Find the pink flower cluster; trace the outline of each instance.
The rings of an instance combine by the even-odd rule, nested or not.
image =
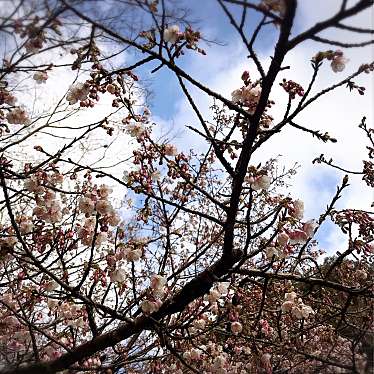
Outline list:
[[[2,105],[4,103],[11,106],[14,106],[17,100],[15,96],[14,95],[4,88],[0,88],[0,105]]]
[[[63,214],[61,204],[57,197],[57,194],[51,189],[47,187],[47,185],[54,186],[63,182],[63,175],[57,172],[50,175],[44,172],[40,172],[34,175],[33,175],[24,182],[24,188],[30,192],[34,193],[35,195],[36,206],[33,211],[33,215],[42,220],[49,223],[58,223],[62,218]]]
[[[261,95],[261,89],[262,88],[257,85],[250,85],[234,90],[231,95],[232,95],[232,100],[234,103],[241,104],[246,107],[248,108],[248,113],[253,114],[256,108]]]
[[[152,296],[145,300],[141,304],[141,308],[144,314],[148,315],[153,313],[157,311],[160,307],[162,303],[160,299],[165,295],[166,291],[166,287],[167,279],[161,275],[155,274],[151,278],[150,283],[150,287]]]
[[[294,224],[290,227],[284,227],[282,231],[278,235],[275,243],[269,246],[265,250],[266,258],[270,261],[273,257],[282,259],[287,257],[292,251],[292,246],[305,244],[309,239],[313,237],[315,229],[318,227],[318,223],[314,219],[303,223],[299,221],[304,217],[304,203],[300,200],[295,200],[289,207],[289,212],[290,216],[296,219],[299,228],[294,228]]]
[[[310,314],[314,314],[314,313],[313,309],[309,306],[303,303],[301,298],[297,298],[297,294],[293,291],[285,294],[285,300],[282,305],[280,310],[284,313],[291,312],[291,313],[295,318],[300,319],[304,318],[306,319],[308,318]]]
[[[47,71],[38,71],[34,73],[33,78],[38,84],[46,83],[47,79],[48,79],[48,75]]]
[[[346,58],[341,50],[338,50],[334,51],[331,50],[323,52],[319,52],[311,59],[316,62],[320,62],[324,59],[331,61],[331,66],[332,70],[336,73],[341,72],[345,69],[346,65],[349,61],[350,60]]]
[[[30,122],[26,109],[25,109],[21,107],[16,107],[7,113],[6,118],[9,124],[19,124],[28,125]]]
[[[260,175],[255,177],[250,177],[248,180],[253,190],[257,191],[262,190],[268,190],[271,184],[271,180],[269,176],[265,175]]]
[[[87,192],[78,202],[78,206],[81,212],[85,214],[86,218],[82,226],[78,230],[78,236],[84,245],[91,245],[94,238],[95,238],[95,246],[100,247],[107,239],[108,235],[107,223],[111,226],[117,226],[120,222],[120,215],[117,213],[108,199],[109,195],[112,191],[107,185],[101,185],[98,189],[94,188],[91,192]],[[95,235],[96,220],[95,215],[98,214],[104,219],[100,222],[100,231]]]
[[[69,105],[73,105],[75,104],[79,101],[84,101],[87,99],[90,92],[89,87],[87,84],[81,83],[76,83],[75,85],[71,86],[66,96],[66,99],[69,103]]]

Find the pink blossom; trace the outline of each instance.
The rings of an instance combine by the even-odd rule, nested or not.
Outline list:
[[[112,226],[118,226],[118,225],[121,221],[121,219],[118,213],[114,211],[108,216],[108,223]]]
[[[242,330],[243,328],[241,323],[236,321],[237,322],[232,322],[231,325],[231,332],[235,335],[236,335],[243,331]]]
[[[219,291],[215,289],[212,289],[207,296],[207,299],[211,305],[212,304],[215,303],[220,297],[221,295]]]
[[[267,353],[266,353],[261,356],[261,360],[263,365],[266,369],[269,369],[269,371],[266,371],[271,373],[271,354]]]
[[[95,203],[91,199],[87,197],[84,197],[80,199],[78,203],[78,206],[81,212],[87,214],[92,214],[94,211],[95,207]]]
[[[230,284],[229,282],[219,282],[217,285],[217,290],[222,294],[226,294],[228,293],[228,289]]]
[[[21,234],[27,234],[31,232],[32,232],[33,228],[33,224],[30,218],[27,218],[21,222],[19,226],[19,231],[20,229]]]
[[[227,361],[225,356],[222,354],[220,355],[215,357],[213,364],[214,369],[217,370],[218,370],[224,367],[225,366]]]
[[[198,319],[193,322],[193,326],[197,329],[203,330],[204,329],[206,325],[206,321],[203,319]]]
[[[111,203],[109,201],[102,199],[100,200],[98,200],[96,204],[96,211],[102,215],[105,215],[111,213],[113,210]]]
[[[231,94],[233,103],[234,102],[235,103],[240,103],[242,99],[242,91],[239,89],[234,90]]]
[[[96,247],[99,247],[108,240],[108,236],[107,232],[101,232],[97,234],[95,244]]]
[[[8,91],[4,89],[0,89],[0,95],[4,103],[10,105],[10,106],[14,106],[17,100],[15,96],[11,93]]]
[[[314,314],[314,312],[312,308],[310,306],[302,304],[301,307],[301,311],[302,317],[306,319],[308,318],[310,314]]]
[[[101,185],[99,189],[99,193],[101,198],[104,199],[108,197],[110,193],[112,193],[113,190],[109,187],[107,185],[103,184],[104,185]]]
[[[291,311],[294,306],[295,305],[293,301],[285,301],[281,306],[281,310],[283,313]]]
[[[51,205],[45,217],[44,218],[45,221],[49,223],[55,223],[59,222],[62,218],[61,206],[58,200],[53,200],[50,205]]]
[[[361,269],[360,269],[356,271],[356,276],[358,279],[363,281],[367,279],[368,275],[366,271]]]
[[[129,123],[126,127],[126,130],[129,135],[137,138],[141,136],[145,131],[146,130],[144,125],[142,123],[136,122],[131,122],[133,123]]]
[[[273,330],[269,325],[268,321],[263,319],[260,319],[259,324],[260,322],[261,327],[261,331],[266,335],[270,335],[271,334]]]
[[[300,244],[304,244],[306,243],[308,239],[308,235],[302,230],[295,230],[291,232],[289,232],[290,243],[291,245]]]
[[[144,300],[141,304],[141,308],[144,314],[148,315],[153,313],[157,311],[161,305],[161,302],[146,300]]]
[[[44,288],[45,288],[46,291],[52,291],[56,290],[59,286],[59,284],[54,280],[50,280],[52,281],[47,282]]]
[[[143,253],[141,248],[132,249],[130,248],[126,248],[124,252],[126,260],[131,261],[137,261],[141,258]]]
[[[7,113],[6,118],[9,124],[19,124],[28,125],[30,122],[30,120],[26,111],[26,110],[20,107],[18,107],[11,110],[11,111]]]
[[[285,293],[285,300],[290,301],[294,302],[293,301],[297,298],[297,296],[296,292],[292,291],[293,292]]]
[[[25,180],[24,184],[24,188],[29,191],[38,194],[40,194],[44,192],[44,187],[40,185],[36,176],[33,176]]]
[[[309,238],[310,238],[314,235],[314,231],[317,227],[318,225],[316,221],[315,220],[311,220],[306,222],[303,224],[303,230],[307,236]]]
[[[250,86],[245,86],[247,87],[243,87],[240,89],[234,90],[231,95],[232,95],[232,100],[234,103],[238,103],[242,104],[246,106],[249,113],[253,114],[255,110],[261,95],[261,87],[259,86],[252,87]]]
[[[292,315],[296,318],[298,319],[302,319],[303,317],[302,311],[301,310],[298,306],[294,305],[291,310]]]
[[[157,170],[151,173],[151,177],[152,181],[154,181],[155,182],[160,180],[161,175],[160,171]]]
[[[291,215],[296,218],[300,220],[303,218],[304,212],[304,202],[301,200],[295,200],[293,203],[293,208],[291,212]]]
[[[193,360],[199,360],[201,358],[201,354],[200,350],[196,348],[192,348],[190,352],[190,358]]]
[[[29,39],[24,45],[27,53],[32,54],[37,53],[43,47],[43,43],[45,40],[44,35],[45,34],[41,33],[39,35]]]
[[[151,281],[150,285],[151,289],[156,290],[162,289],[166,284],[167,283],[167,279],[164,277],[160,275],[155,274],[151,276]]]
[[[271,178],[266,175],[263,175],[256,177],[254,181],[251,185],[252,189],[257,190],[265,189],[265,190],[269,188],[271,183]]]
[[[332,71],[336,73],[341,72],[345,69],[346,65],[349,61],[348,59],[343,56],[343,54],[338,54],[332,59],[331,64]]]
[[[164,149],[165,151],[165,155],[168,156],[176,156],[177,154],[177,149],[174,145],[170,144],[166,144]]]

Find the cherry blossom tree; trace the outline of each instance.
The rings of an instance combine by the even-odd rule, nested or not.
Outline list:
[[[304,202],[286,191],[297,168],[284,170],[278,159],[265,159],[257,166],[252,160],[267,142],[289,127],[312,141],[334,143],[340,136],[299,125],[300,114],[310,110],[318,100],[333,100],[335,90],[347,87],[346,95],[364,95],[366,88],[354,82],[359,77],[370,79],[374,61],[365,61],[353,72],[348,58],[355,50],[373,43],[371,28],[350,26],[350,19],[373,6],[373,0],[337,1],[338,10],[299,34],[295,30],[298,0],[216,0],[216,4],[240,37],[253,68],[241,72],[241,83],[229,97],[200,82],[182,66],[186,54],[197,60],[209,57],[209,43],[179,1],[113,0],[102,2],[79,0],[13,0],[0,11],[0,28],[4,57],[0,72],[1,199],[0,278],[0,373],[306,373],[366,373],[373,369],[373,212],[349,207],[338,210],[335,205],[349,187],[349,174],[360,175],[365,185],[374,187],[374,134],[365,117],[369,108],[356,108],[363,146],[368,151],[361,170],[349,170],[322,155],[313,161],[341,171],[342,181],[323,212],[312,220],[304,219]],[[164,69],[173,74],[197,122],[187,126],[186,150],[176,144],[171,134],[165,135],[150,110],[146,72],[156,78]],[[287,55],[304,43],[311,43],[309,85],[305,87],[286,77],[290,68],[284,62]],[[314,237],[326,220],[332,220],[347,237],[344,249],[339,248],[328,258]],[[268,63],[257,56],[258,38],[271,30],[277,37]],[[364,38],[362,42],[340,42],[325,36],[334,27]],[[272,112],[279,104],[273,88],[280,86],[287,101],[281,121],[275,120]],[[335,83],[320,90],[315,88],[322,70],[328,71]],[[195,97],[196,93],[207,97],[211,107],[205,108]],[[54,89],[66,85],[61,97],[52,98]]]

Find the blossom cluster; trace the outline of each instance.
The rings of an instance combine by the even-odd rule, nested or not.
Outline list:
[[[260,6],[268,10],[278,13],[282,16],[284,16],[286,9],[287,3],[286,5],[286,0],[262,0],[260,4]]]
[[[304,203],[300,200],[294,200],[289,207],[289,213],[291,218],[296,220],[296,226],[293,224],[288,227],[286,225],[276,238],[276,242],[265,249],[266,258],[270,260],[274,258],[285,259],[292,251],[292,246],[297,245],[302,245],[308,242],[313,236],[315,231],[318,226],[317,222],[313,219],[305,222],[301,222],[304,215]]]
[[[309,315],[314,313],[313,309],[309,306],[303,303],[301,298],[298,298],[296,292],[292,291],[293,292],[286,293],[285,296],[284,301],[281,307],[281,311],[284,313],[291,312],[291,313],[295,318],[300,319],[305,318],[306,320],[309,316]]]
[[[21,124],[26,125],[30,123],[30,120],[27,113],[26,109],[21,107],[16,107],[8,112],[6,116],[6,118],[9,124]]]
[[[248,183],[250,184],[252,189],[256,191],[269,189],[269,188],[271,184],[271,178],[267,175],[259,175],[255,177],[252,176],[247,179]]]
[[[150,281],[150,286],[151,294],[148,298],[141,303],[141,308],[144,314],[148,315],[153,313],[157,311],[160,307],[162,303],[161,300],[164,296],[166,292],[166,288],[167,280],[166,278],[157,274],[153,274]]]
[[[345,69],[346,65],[349,61],[349,59],[348,59],[344,56],[343,51],[339,50],[333,51],[334,50],[330,50],[323,52],[319,52],[311,59],[316,62],[318,62],[317,63],[322,61],[325,59],[331,61],[331,66],[332,70],[336,73],[341,72]]]
[[[256,108],[261,95],[261,89],[262,88],[257,85],[249,85],[251,86],[246,86],[239,89],[234,90],[231,95],[232,97],[232,101],[235,103],[239,103],[248,108],[248,113],[253,114]]]
[[[200,31],[194,31],[191,27],[187,27],[184,32],[181,31],[178,25],[172,25],[166,28],[165,27],[163,34],[163,38],[164,42],[174,45],[178,44],[178,42],[184,41],[186,44],[186,48],[189,49],[195,50],[201,54],[205,55],[205,51],[197,46],[197,44],[201,37]],[[181,54],[183,54],[183,50],[180,48],[174,50],[175,56],[177,57]]]
[[[83,102],[87,99],[90,91],[88,85],[83,83],[76,83],[75,85],[71,86],[66,96],[66,100],[68,101],[70,105],[74,105],[75,104],[79,101]]]
[[[4,103],[10,106],[14,106],[17,100],[15,96],[5,88],[0,88],[0,105],[4,104]]]
[[[261,80],[252,82],[250,75],[248,71],[243,71],[241,78],[244,84],[241,88],[234,90],[231,94],[231,98],[233,103],[240,105],[250,114],[254,114],[261,96],[262,91],[261,84]],[[268,109],[271,108],[274,103],[272,100],[268,100],[264,111],[261,116],[260,121],[260,125],[262,129],[267,129],[272,125],[273,117],[267,113]]]
[[[304,96],[304,90],[301,85],[291,80],[289,80],[283,79],[283,80],[280,84],[283,88],[289,95],[291,99],[293,99],[297,96],[296,95],[303,97],[301,96]]]
[[[63,213],[61,203],[58,198],[57,193],[47,186],[53,187],[63,182],[63,175],[57,172],[50,174],[43,172],[39,172],[24,181],[24,187],[26,190],[35,194],[36,207],[33,209],[33,213],[37,218],[49,223],[57,223],[62,219]]]
[[[108,199],[112,189],[105,185],[102,185],[98,188],[94,188],[90,191],[86,192],[83,197],[81,197],[78,203],[79,210],[84,213],[86,218],[83,224],[78,228],[78,236],[83,244],[88,246],[92,244],[95,239],[95,246],[99,247],[107,240],[108,232],[108,225],[116,227],[120,222],[120,217]],[[100,227],[100,232],[96,231],[98,217],[94,217],[97,215],[101,216]]]
[[[41,84],[46,83],[46,82],[48,79],[48,75],[47,71],[38,71],[34,73],[33,78],[36,82],[37,84]]]

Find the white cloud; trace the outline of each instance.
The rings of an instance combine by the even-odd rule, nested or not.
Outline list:
[[[127,115],[127,111],[123,109],[119,111],[111,106],[114,97],[107,93],[100,95],[100,99],[94,108],[79,108],[79,103],[70,107],[64,97],[70,86],[76,82],[84,82],[89,76],[88,65],[83,65],[83,70],[73,72],[69,66],[64,66],[72,63],[76,57],[65,50],[58,48],[38,54],[29,59],[21,64],[35,67],[50,63],[55,66],[48,73],[49,77],[45,84],[36,84],[32,78],[34,71],[19,73],[15,77],[10,74],[10,87],[21,80],[21,84],[16,86],[14,93],[17,98],[17,105],[25,105],[35,123],[21,131],[18,136],[8,141],[12,142],[16,139],[28,138],[17,146],[12,146],[9,150],[10,157],[21,162],[32,162],[36,164],[46,157],[34,149],[34,145],[41,145],[46,152],[53,154],[85,132],[88,125],[108,118],[109,126],[114,127],[113,136],[108,136],[105,129],[100,128],[93,131],[62,155],[82,164],[100,168],[118,178],[122,178],[123,171],[130,166],[126,161],[132,154],[134,147],[132,140],[123,130],[121,119]],[[114,194],[119,204],[126,192],[123,186],[119,186],[107,178],[99,178],[97,184],[106,183],[114,187]],[[110,59],[110,67],[126,64],[127,54],[123,52]],[[114,54],[118,47],[109,43],[99,45],[103,57]],[[9,39],[3,45],[2,52],[7,58],[10,54],[14,40]],[[90,32],[88,28],[80,26],[74,36],[82,38]],[[72,166],[60,163],[64,170],[70,170]],[[21,125],[12,125],[12,132],[20,129]],[[39,127],[40,131],[29,137],[27,136]],[[139,94],[137,98],[141,103],[144,98]],[[53,110],[57,105],[58,109],[54,115]],[[63,28],[62,32],[73,32]],[[5,144],[3,136],[2,147]]]

